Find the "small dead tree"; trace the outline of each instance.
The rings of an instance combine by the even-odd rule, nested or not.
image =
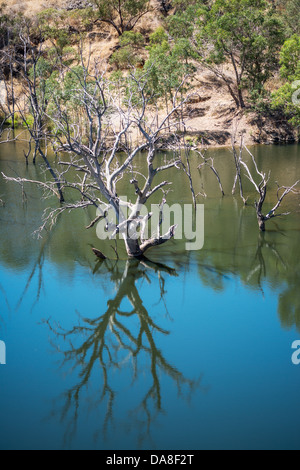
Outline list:
[[[3,59],[4,54],[1,50],[0,55],[0,139],[2,135],[5,128],[8,124],[9,119],[12,118],[12,122],[14,122],[14,117],[10,109],[9,102],[9,97],[7,81],[2,69]]]
[[[231,139],[232,143],[232,151],[234,159],[235,167],[236,171],[235,178],[232,190],[232,195],[234,195],[236,191],[236,186],[238,182],[239,184],[240,196],[243,201],[243,202],[245,206],[247,202],[247,198],[245,198],[244,193],[243,187],[241,170],[242,160],[242,156],[244,144],[244,136],[245,135],[241,134],[240,139],[239,151],[237,151],[235,143],[236,143],[236,139],[235,135],[232,135]]]
[[[203,161],[198,167],[198,170],[201,170],[203,167],[208,166],[211,170],[217,179],[220,190],[223,197],[225,196],[225,194],[223,186],[219,173],[215,167],[214,164],[214,159],[211,157],[207,157],[205,156],[205,152],[200,151],[196,151],[199,157],[200,156]]]
[[[16,101],[15,92],[14,67],[16,63],[16,55],[15,47],[10,44],[2,54],[6,60],[6,65],[9,70],[6,77],[5,74],[2,74],[2,78],[5,89],[7,99],[6,100],[6,104],[9,115],[11,119],[11,127],[14,131],[15,127],[15,122],[16,112],[15,105]]]
[[[14,55],[12,51],[6,53],[10,66],[11,71],[10,76],[10,83],[5,82],[7,97],[11,96],[12,107],[8,106],[9,115],[14,119],[16,112],[30,135],[29,146],[29,151],[25,155],[27,165],[28,159],[33,147],[33,161],[34,165],[38,154],[41,157],[56,186],[56,190],[52,191],[58,196],[60,202],[64,202],[64,197],[58,175],[52,166],[47,156],[47,147],[44,147],[46,132],[46,116],[47,102],[45,90],[40,84],[41,80],[38,68],[43,58],[42,39],[37,47],[31,40],[30,27],[26,22],[20,26],[19,37],[18,36],[19,45],[19,49],[23,51]],[[19,68],[19,75],[22,85],[22,93],[24,97],[24,106],[19,99],[17,102],[15,99],[12,70],[13,63]],[[33,119],[33,124],[28,122],[28,117],[29,111]]]
[[[240,153],[240,164],[245,168],[246,172],[246,176],[254,187],[259,196],[259,199],[255,201],[255,206],[259,228],[262,233],[266,230],[266,222],[276,217],[285,216],[290,214],[290,212],[282,213],[277,213],[277,212],[286,196],[291,193],[295,193],[297,185],[299,184],[300,180],[296,182],[291,186],[280,186],[276,183],[278,188],[277,191],[277,202],[270,211],[265,215],[263,209],[267,194],[268,184],[270,180],[271,172],[267,174],[259,170],[259,169],[254,156],[250,151],[245,144],[242,143],[243,147],[247,152],[250,156],[254,166],[256,174],[260,177],[260,182],[256,183],[253,175],[252,175],[248,165],[243,161],[242,156],[242,150]]]
[[[159,230],[148,239],[144,239],[145,226],[152,216],[151,212],[143,217],[140,212],[150,198],[171,183],[166,180],[155,185],[154,181],[157,176],[178,165],[178,159],[174,158],[166,164],[160,166],[155,164],[156,151],[159,140],[169,128],[169,120],[173,118],[172,128],[177,128],[178,122],[174,117],[177,110],[182,106],[182,100],[178,99],[187,76],[174,94],[172,109],[164,116],[160,118],[151,104],[154,97],[147,94],[147,73],[141,76],[133,73],[128,77],[126,89],[121,98],[97,61],[92,68],[89,62],[86,66],[82,57],[81,69],[66,69],[65,73],[72,74],[73,88],[68,90],[68,101],[65,96],[63,80],[58,86],[62,88],[52,95],[52,112],[46,115],[55,128],[48,137],[57,152],[58,167],[63,168],[60,174],[55,174],[54,182],[41,183],[4,176],[7,180],[15,181],[20,184],[29,183],[39,184],[48,191],[54,191],[54,183],[61,192],[69,189],[80,196],[78,201],[62,205],[56,209],[47,211],[41,230],[49,223],[53,225],[57,217],[63,212],[90,206],[98,207],[103,204],[113,208],[117,219],[117,224],[112,226],[107,219],[107,225],[112,237],[119,233],[123,240],[129,257],[142,257],[149,248],[163,244],[174,237],[176,227],[172,225],[164,235]],[[133,175],[130,183],[134,187],[136,198],[134,202],[127,202],[118,196],[118,183],[127,174]],[[134,169],[134,165],[137,157],[142,151],[145,156],[147,167],[147,173],[143,175]],[[41,146],[37,147],[43,157]],[[138,236],[131,236],[139,230]]]
[[[1,82],[0,93],[0,111],[5,111],[4,115],[6,120],[11,119],[10,127],[13,131],[15,127],[15,76],[17,72],[16,61],[18,53],[18,42],[16,39],[17,35],[16,32],[18,27],[17,25],[18,21],[14,18],[7,15],[1,16],[2,11],[0,6],[0,26],[1,31],[0,48],[0,78]]]
[[[187,142],[186,142],[185,138],[181,139],[181,136],[173,135],[174,144],[170,145],[170,149],[172,149],[175,157],[176,155],[177,165],[176,163],[177,168],[181,168],[186,175],[188,179],[191,193],[195,212],[197,208],[197,196],[195,193],[192,174],[190,161],[191,157],[192,149],[191,145]]]

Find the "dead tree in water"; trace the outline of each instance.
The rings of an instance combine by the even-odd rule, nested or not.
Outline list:
[[[203,159],[203,163],[202,163],[198,166],[198,170],[201,170],[204,166],[208,166],[211,170],[215,176],[218,182],[221,193],[224,198],[225,194],[221,179],[219,173],[216,169],[214,165],[214,159],[211,157],[206,157],[204,152],[197,151],[197,154]]]
[[[12,121],[11,129],[14,129],[15,114],[19,116],[18,117],[29,134],[29,148],[28,152],[24,152],[27,164],[32,148],[33,150],[33,161],[34,165],[38,154],[41,157],[56,186],[56,190],[54,192],[58,197],[61,203],[65,201],[59,178],[59,176],[51,164],[47,156],[47,145],[45,149],[44,146],[46,131],[46,116],[47,102],[45,88],[40,84],[46,82],[39,69],[43,60],[43,56],[42,35],[39,42],[39,46],[34,45],[31,38],[30,26],[25,22],[20,25],[20,29],[18,33],[18,54],[12,46],[2,53],[3,54],[10,69],[9,80],[4,76],[2,77],[5,88],[7,99],[6,109],[8,114],[5,118],[5,122],[9,117]],[[15,66],[18,71],[20,83],[22,84],[22,94],[24,98],[24,103],[20,100],[16,100],[14,88],[13,69]],[[28,123],[28,115],[29,111],[33,119],[33,123]],[[6,107],[0,104],[0,111]]]
[[[242,134],[241,137],[239,149],[239,153],[237,150],[235,144],[235,137],[236,136],[232,135],[232,149],[234,160],[236,172],[234,183],[232,190],[232,194],[234,195],[236,190],[236,186],[238,182],[239,183],[240,195],[243,202],[245,206],[247,202],[247,198],[244,197],[244,192],[243,188],[241,171],[242,159],[243,150],[244,144],[244,139]]]
[[[268,184],[270,180],[271,172],[267,174],[259,170],[255,158],[245,144],[241,141],[239,164],[245,168],[247,177],[254,187],[259,196],[259,200],[255,200],[254,206],[255,206],[259,229],[263,233],[266,229],[266,222],[276,217],[285,216],[290,214],[290,212],[276,214],[286,196],[290,193],[296,193],[296,188],[300,181],[300,179],[291,186],[280,186],[276,183],[278,188],[277,191],[277,202],[269,212],[265,214],[263,209],[267,194]],[[243,160],[242,155],[244,148],[250,156],[254,166],[256,174],[260,177],[260,182],[257,184],[248,166]]]
[[[176,227],[172,225],[165,234],[158,232],[150,235],[149,239],[144,239],[144,227],[152,216],[150,212],[145,216],[141,216],[141,210],[152,196],[162,191],[164,201],[165,195],[164,189],[172,183],[166,180],[154,183],[157,176],[174,167],[180,168],[180,161],[176,156],[163,165],[156,164],[156,153],[160,138],[169,131],[169,123],[172,118],[172,130],[176,131],[179,122],[174,117],[177,111],[187,100],[179,98],[187,76],[174,93],[172,109],[161,118],[152,104],[156,97],[147,93],[147,73],[141,76],[133,73],[125,81],[126,92],[120,92],[108,78],[100,63],[96,61],[93,67],[89,61],[86,65],[82,55],[80,70],[66,68],[65,72],[74,84],[66,96],[63,80],[57,84],[57,90],[51,98],[51,112],[42,111],[51,122],[53,130],[48,135],[48,139],[54,147],[57,155],[57,168],[62,167],[61,173],[56,169],[53,178],[59,193],[69,189],[79,196],[79,200],[64,205],[47,213],[42,228],[45,228],[47,221],[53,224],[58,215],[65,211],[92,206],[98,208],[101,204],[114,210],[117,222],[111,231],[112,236],[119,234],[124,241],[128,257],[142,257],[149,248],[163,244],[174,237]],[[117,186],[126,174],[131,176],[130,182],[135,192],[135,202],[129,202],[119,196]],[[144,153],[147,169],[145,174],[141,174],[135,163],[140,152]],[[39,183],[44,188],[55,191],[53,182]],[[20,178],[16,179],[5,178],[22,184],[31,182]],[[132,237],[131,233],[137,234],[139,228],[141,233]],[[38,149],[42,156],[42,149],[40,145]],[[32,84],[28,81],[28,86],[32,88]]]

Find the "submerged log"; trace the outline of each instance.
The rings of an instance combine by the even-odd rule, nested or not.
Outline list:
[[[100,259],[105,260],[108,258],[99,250],[95,248],[92,248],[93,253]]]

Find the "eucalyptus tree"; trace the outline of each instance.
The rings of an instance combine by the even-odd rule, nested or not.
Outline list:
[[[37,16],[37,23],[35,27],[36,31],[42,42],[48,42],[44,52],[50,62],[51,60],[53,68],[56,68],[66,64],[70,65],[77,60],[77,46],[83,34],[81,22],[84,22],[84,16],[80,16],[79,12],[73,14],[64,9],[54,8],[50,8],[42,11]]]
[[[278,9],[283,18],[286,25],[287,36],[290,36],[294,34],[300,34],[300,18],[299,14],[300,8],[300,0],[277,0],[276,4],[277,4]]]
[[[264,0],[217,0],[213,2],[193,2],[184,8],[179,9],[175,16],[169,19],[167,24],[170,32],[175,38],[183,37],[188,39],[193,46],[196,60],[210,71],[225,84],[233,99],[237,108],[245,108],[246,104],[244,89],[248,90],[249,94],[261,94],[266,82],[278,68],[278,57],[280,48],[284,42],[285,34],[283,22],[270,3]],[[231,64],[230,70],[225,65]]]
[[[138,63],[142,64],[143,60],[139,54],[145,45],[145,38],[141,33],[132,31],[126,31],[119,39],[120,48],[115,51],[112,55],[110,59],[110,63],[117,66],[117,69],[123,69],[134,68]]]
[[[164,101],[164,105],[168,113],[173,104],[175,95],[179,89],[182,96],[191,89],[191,82],[196,70],[191,60],[192,53],[190,43],[184,38],[180,38],[175,41],[171,41],[166,31],[160,26],[155,32],[150,35],[150,43],[148,47],[149,57],[145,64],[144,69],[148,74],[148,79],[147,86],[149,90],[155,97],[155,99],[160,98]],[[188,80],[184,79],[188,76]],[[184,82],[184,86],[180,85]]]
[[[144,16],[150,11],[150,1],[148,0],[92,0],[92,2],[96,8],[91,10],[91,17],[94,17],[98,21],[110,24],[120,36],[126,31],[131,31],[141,19]]]
[[[285,42],[282,48],[280,56],[280,75],[284,82],[281,87],[272,94],[272,103],[273,107],[282,109],[295,127],[299,128],[300,122],[300,45],[300,36],[295,34]]]
[[[284,30],[282,22],[278,17],[269,2],[262,0],[230,0],[223,1],[217,0],[210,9],[203,10],[203,18],[201,22],[199,40],[203,41],[204,47],[200,47],[200,51],[204,54],[204,63],[218,76],[225,82],[238,108],[245,108],[245,101],[243,89],[247,88],[250,93],[261,93],[266,82],[278,68],[278,57],[280,48],[284,40]],[[230,77],[223,67],[227,61],[231,62],[234,72],[234,86],[232,85]]]
[[[15,125],[15,119],[16,115],[15,110],[15,79],[18,70],[17,63],[20,48],[19,33],[20,25],[23,20],[19,15],[12,16],[4,12],[4,6],[0,6],[0,107],[3,123],[10,121],[10,126],[14,131]]]

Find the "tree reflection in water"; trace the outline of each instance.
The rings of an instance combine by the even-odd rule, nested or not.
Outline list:
[[[5,290],[0,283],[0,293],[2,294],[3,298],[1,301],[2,303],[6,304],[6,306],[9,312],[11,310],[10,306]],[[4,325],[4,320],[0,314],[0,325],[1,327],[3,323]],[[4,311],[4,309],[2,308],[1,307],[3,307],[0,303],[0,311]]]
[[[169,333],[154,322],[144,305],[139,291],[136,285],[137,281],[144,279],[150,284],[149,270],[155,272],[159,281],[161,300],[164,301],[165,289],[165,280],[164,275],[177,276],[176,270],[161,264],[155,264],[146,259],[141,260],[129,260],[125,263],[117,262],[113,265],[107,260],[98,262],[94,273],[101,269],[102,276],[104,268],[116,287],[116,296],[107,302],[107,311],[98,318],[81,318],[81,323],[66,331],[59,325],[46,322],[59,343],[61,338],[68,343],[68,349],[61,352],[63,365],[72,366],[72,370],[79,368],[79,381],[65,394],[65,402],[62,412],[62,418],[70,417],[67,434],[69,439],[76,433],[76,427],[79,414],[81,392],[88,385],[93,373],[99,366],[102,373],[102,381],[100,397],[100,401],[107,400],[106,414],[103,421],[103,436],[107,434],[109,425],[114,422],[114,408],[117,391],[111,384],[110,378],[112,370],[117,370],[121,372],[123,367],[131,361],[133,376],[132,386],[138,379],[140,374],[138,364],[139,360],[145,362],[145,356],[150,362],[150,373],[151,383],[139,404],[130,414],[135,423],[136,429],[140,426],[139,440],[151,438],[150,428],[157,415],[163,411],[163,401],[161,385],[162,375],[168,376],[176,386],[178,393],[182,398],[186,393],[188,398],[200,385],[201,377],[196,380],[187,379],[178,369],[169,363],[155,342],[157,334],[168,335]],[[127,299],[133,308],[127,312],[122,309],[122,302]],[[120,272],[120,268],[123,263],[124,270]]]
[[[277,248],[275,243],[267,239],[266,233],[260,233],[258,238],[257,249],[251,269],[247,278],[247,283],[250,283],[251,279],[254,278],[254,284],[257,286],[264,296],[264,292],[263,283],[267,276],[267,268],[265,252],[267,250],[272,254],[271,258],[275,260],[277,270],[283,269],[285,271],[289,270],[284,260],[280,254]]]

